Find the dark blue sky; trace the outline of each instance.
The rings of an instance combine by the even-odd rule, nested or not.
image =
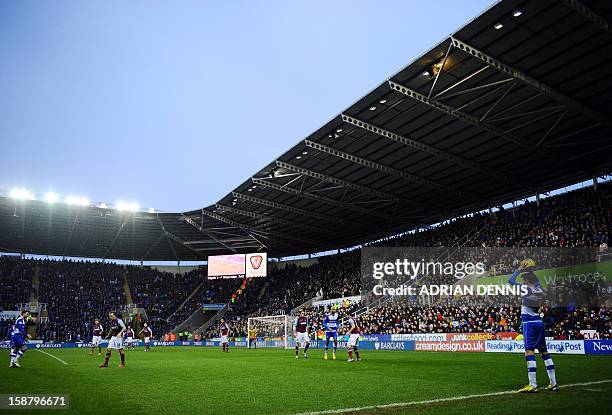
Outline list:
[[[0,2],[0,167],[0,191],[22,186],[38,195],[53,190],[63,197],[73,193],[99,202],[136,201],[142,206],[167,211],[189,210],[211,204],[381,82],[489,6],[491,0],[465,1],[328,1],[43,1],[4,0]]]

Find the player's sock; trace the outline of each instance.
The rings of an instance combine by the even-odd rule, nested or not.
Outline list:
[[[99,353],[101,353],[101,347],[99,347]]]
[[[553,361],[548,353],[546,353],[541,355],[542,360],[544,361],[550,382],[551,385],[556,386],[557,384],[556,380],[555,367]]]
[[[108,350],[105,355],[105,358],[104,365],[108,365],[109,360],[111,355],[111,351],[109,350]]]
[[[16,355],[16,361],[17,361],[22,357],[25,352],[25,350],[18,350],[17,354]]]
[[[536,371],[537,365],[535,357],[535,355],[527,355],[526,358],[528,370],[528,377],[530,386],[536,388],[537,386]]]
[[[295,346],[295,353],[296,357],[298,356],[299,352],[299,346]]]
[[[16,353],[11,348],[10,355],[10,363],[13,364],[15,362],[16,358]]]
[[[306,354],[308,349],[309,349],[309,345],[311,344],[307,343],[306,344],[304,348],[304,354]]]
[[[120,352],[121,364],[124,365],[125,363],[125,353]]]
[[[354,352],[355,350],[355,355],[357,359],[360,359],[360,354],[357,348],[355,346]]]
[[[352,356],[353,352],[352,349],[349,349],[348,352],[349,356],[349,360],[353,359],[352,358]]]

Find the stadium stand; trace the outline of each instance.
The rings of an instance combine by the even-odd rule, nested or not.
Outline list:
[[[119,310],[126,305],[123,283],[124,275],[128,279],[133,300],[146,310],[149,321],[158,333],[168,333],[205,303],[226,303],[239,283],[234,280],[203,280],[201,272],[196,270],[183,274],[173,274],[152,268],[88,262],[41,260],[22,260],[14,256],[0,257],[0,275],[6,288],[1,294],[2,308],[9,309],[30,299],[32,275],[38,267],[40,274],[39,302],[48,304],[49,318],[39,329],[40,336],[47,340],[66,341],[88,339],[92,318],[103,316],[110,310]],[[467,246],[540,246],[591,247],[606,246],[611,234],[612,214],[612,183],[604,183],[595,191],[590,187],[519,205],[511,209],[476,214],[450,220],[424,231],[385,239],[370,244],[376,246],[451,246],[469,233],[475,236],[463,242]],[[236,336],[246,335],[246,320],[248,316],[284,314],[314,297],[329,299],[359,294],[360,268],[360,250],[320,257],[316,263],[304,267],[294,264],[273,268],[268,278],[254,280],[239,300],[231,305],[232,311],[227,317]],[[427,308],[391,305],[375,309],[362,317],[366,333],[462,332],[515,331],[519,329],[519,310],[515,307],[453,307],[443,306]],[[554,336],[575,338],[581,329],[592,327],[609,334],[612,329],[611,309],[603,307],[571,310],[562,316],[551,316],[557,322]],[[315,329],[321,328],[323,308],[314,307],[307,310]],[[204,336],[214,336],[214,326]]]

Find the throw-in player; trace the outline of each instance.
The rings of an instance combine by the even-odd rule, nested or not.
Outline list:
[[[359,343],[359,338],[361,333],[360,328],[355,318],[351,317],[347,314],[349,317],[348,321],[349,329],[349,339],[347,343],[348,355],[349,355],[348,362],[359,361],[361,360],[359,351],[358,347]],[[355,359],[353,359],[353,351],[355,354]]]
[[[101,345],[102,341],[103,327],[99,319],[95,319],[92,329],[92,338],[91,349],[88,355],[93,355],[95,348],[98,347],[98,356],[101,356]]]
[[[229,327],[227,323],[224,319],[220,319],[220,333],[222,349],[222,352],[229,353],[229,339],[228,341],[229,333]]]
[[[294,338],[296,339],[295,352],[295,358],[297,359],[299,354],[299,350],[300,344],[303,348],[303,355],[306,360],[307,358],[307,352],[310,345],[310,336],[308,330],[308,318],[303,310],[301,310],[299,316],[295,319],[293,324]]]
[[[98,366],[104,368],[108,367],[108,363],[113,349],[117,350],[120,355],[121,362],[119,368],[125,368],[125,353],[123,347],[123,337],[126,327],[123,321],[115,315],[115,312],[109,313],[110,322],[110,326],[108,334],[106,338],[111,338],[108,344],[104,363]]]
[[[545,389],[547,391],[558,391],[554,364],[548,352],[545,337],[545,333],[544,324],[539,312],[540,308],[545,303],[545,293],[538,278],[533,272],[535,268],[535,261],[530,259],[526,259],[521,261],[517,270],[510,276],[509,281],[510,285],[526,285],[526,294],[521,296],[521,315],[525,348],[525,356],[527,363],[529,384],[517,391],[520,393],[538,393],[536,374],[537,365],[535,355],[535,350],[538,350],[545,364],[550,383]],[[522,274],[523,284],[517,283],[517,277]]]
[[[139,333],[139,336],[142,332],[144,339],[145,348],[144,351],[149,353],[150,349],[150,341],[153,335],[152,330],[147,323],[144,323],[143,328]]]
[[[336,311],[336,307],[332,307],[329,313],[325,317],[323,323],[326,333],[326,341],[325,346],[324,359],[327,360],[328,358],[328,351],[330,340],[330,338],[333,338],[333,348],[332,357],[334,361],[336,359],[337,343],[338,334],[337,333],[339,325],[339,317]]]
[[[29,316],[29,311],[23,310],[15,321],[11,330],[10,345],[10,368],[20,368],[19,360],[23,355],[27,349],[26,341],[31,337],[27,333],[26,323]]]

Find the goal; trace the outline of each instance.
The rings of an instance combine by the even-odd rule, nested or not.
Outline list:
[[[291,324],[289,315],[274,315],[276,316],[249,317],[247,327],[249,335],[253,329],[256,333],[256,347],[271,347],[290,348],[290,342]],[[251,348],[251,342],[247,340],[247,347]]]

